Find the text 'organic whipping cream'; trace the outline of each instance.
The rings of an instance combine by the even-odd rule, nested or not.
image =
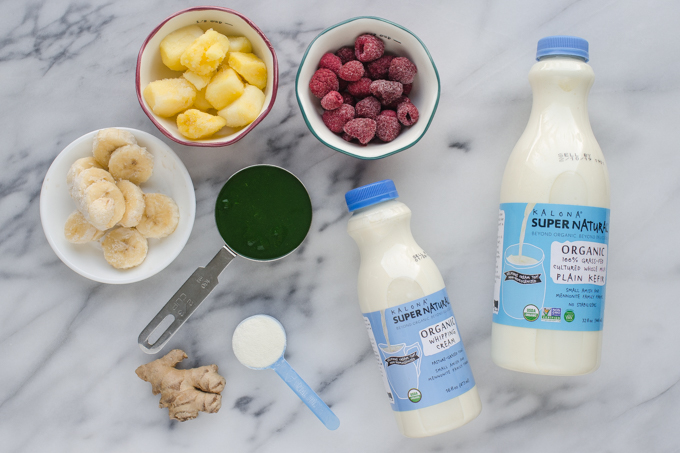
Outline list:
[[[529,78],[533,91],[533,105],[528,125],[509,158],[502,181],[492,331],[492,359],[501,367],[522,372],[551,375],[576,375],[590,373],[598,368],[600,360],[608,259],[610,188],[607,167],[601,150],[592,132],[587,111],[587,97],[594,80],[594,73],[588,63],[588,42],[580,38],[565,36],[550,36],[538,42],[537,62],[530,71]]]
[[[385,180],[354,189],[346,194],[347,207],[353,213],[348,224],[348,231],[359,247],[361,258],[358,280],[358,295],[370,341],[374,350],[387,395],[402,434],[409,437],[422,437],[434,435],[462,426],[477,417],[481,410],[481,403],[442,276],[431,258],[413,239],[410,229],[411,210],[396,199],[398,195],[392,180]]]

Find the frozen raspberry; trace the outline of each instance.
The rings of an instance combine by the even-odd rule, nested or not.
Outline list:
[[[334,54],[340,58],[342,64],[345,64],[350,61],[356,60],[355,51],[353,47],[347,46],[339,49],[339,50]]]
[[[337,74],[341,67],[343,63],[342,63],[339,57],[331,53],[327,53],[322,56],[319,62],[319,68],[323,68],[328,69]]]
[[[339,87],[338,80],[334,72],[328,69],[323,68],[317,70],[311,78],[309,85],[312,94],[318,98],[323,98],[329,91],[338,91]]]
[[[409,98],[403,95],[389,103],[383,103],[383,107],[386,109],[390,109],[397,110],[400,104],[404,102],[411,102]]]
[[[399,134],[401,130],[401,125],[396,117],[388,114],[382,114],[377,117],[376,122],[376,136],[384,142],[390,142],[396,138]],[[394,112],[392,111],[386,111],[389,112]]]
[[[355,138],[345,132],[343,132],[341,138],[344,140],[348,142],[352,142]]]
[[[350,82],[354,82],[360,80],[364,76],[365,70],[363,65],[360,61],[351,61],[343,65],[339,71],[338,76],[342,79]]]
[[[368,62],[373,61],[381,57],[384,53],[384,42],[379,38],[373,35],[365,34],[358,37],[355,41],[355,54],[357,59],[362,62]]]
[[[414,124],[418,121],[419,117],[419,113],[417,108],[413,104],[409,102],[402,102],[397,109],[397,117],[399,121],[405,126],[410,126]]]
[[[380,116],[387,116],[395,118],[397,118],[397,114],[396,111],[392,110],[383,110],[380,114]]]
[[[352,106],[345,104],[336,109],[324,112],[322,116],[322,120],[327,127],[334,133],[341,133],[345,124],[355,117],[355,110]]]
[[[346,92],[342,92],[341,94],[343,98],[343,103],[346,104],[353,106],[357,105],[356,104],[356,100],[355,99],[350,93]]]
[[[366,65],[367,74],[372,80],[387,79],[389,70],[390,64],[394,57],[390,55],[383,55],[383,56],[374,61],[371,62]]]
[[[358,102],[355,107],[356,117],[363,118],[369,118],[374,119],[380,114],[381,108],[381,103],[374,96],[369,96]]]
[[[371,95],[370,87],[372,83],[371,79],[364,77],[358,81],[350,83],[347,88],[348,92],[357,98],[362,99],[366,97]]]
[[[402,57],[397,57],[391,61],[389,69],[389,80],[397,81],[403,84],[407,84],[412,83],[416,73],[417,73],[417,67],[408,58]]]
[[[371,83],[370,88],[370,92],[384,104],[388,104],[400,97],[403,91],[403,85],[399,82],[383,80],[376,80]]]
[[[357,118],[349,121],[345,124],[343,130],[349,135],[358,139],[361,144],[366,144],[372,140],[376,132],[376,123],[373,119],[365,118]]]
[[[340,107],[344,102],[343,96],[339,92],[335,91],[331,91],[324,96],[321,101],[321,106],[326,110],[334,110]]]
[[[413,84],[411,83],[407,83],[409,84],[403,84],[403,94],[407,97],[410,93],[412,89]]]

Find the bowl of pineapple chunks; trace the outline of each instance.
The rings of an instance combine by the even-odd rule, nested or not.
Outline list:
[[[231,9],[214,6],[188,8],[169,17],[150,33],[139,52],[136,73],[136,91],[141,107],[149,118],[164,135],[178,143],[189,146],[208,147],[221,147],[235,143],[251,131],[269,113],[275,102],[278,85],[278,61],[272,45],[262,31],[246,17]]]

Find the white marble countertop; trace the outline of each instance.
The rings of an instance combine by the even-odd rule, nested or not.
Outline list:
[[[3,2],[0,23],[0,117],[3,143],[0,158],[0,308],[0,436],[3,452],[175,452],[183,451],[464,452],[680,452],[680,306],[675,299],[680,289],[677,229],[680,209],[680,50],[679,3],[670,1],[401,2],[345,0],[341,2],[233,1],[227,5],[253,19],[271,40],[279,57],[281,81],[275,108],[253,133],[231,147],[219,149],[187,148],[165,139],[142,112],[133,90],[136,56],[145,37],[163,18],[197,1],[58,2]],[[509,372],[494,365],[490,358],[491,305],[500,181],[506,159],[528,120],[532,97],[527,78],[539,37],[568,33],[588,39],[596,81],[590,96],[590,122],[608,161],[612,190],[609,278],[602,366],[595,374],[579,377],[545,377]],[[358,250],[345,231],[347,215],[343,194],[352,187],[392,177],[405,203],[413,210],[413,235],[441,268],[459,322],[483,404],[481,416],[456,431],[425,439],[405,439],[399,434],[381,384],[355,296]],[[121,125],[147,131],[166,141],[184,161],[196,187],[197,217],[188,245],[168,268],[146,281],[122,286],[98,284],[75,274],[57,258],[44,237],[38,212],[41,183],[52,160],[70,142],[91,130]],[[413,148],[380,161],[364,162],[324,148],[306,129],[294,96],[294,79],[303,51],[321,29],[358,14],[382,16],[411,29],[426,43],[437,65],[443,86],[439,109],[427,135]],[[222,244],[213,222],[213,199],[228,175],[253,163],[279,164],[299,175],[310,190],[315,213],[311,232],[300,251],[282,261],[263,265],[239,259],[222,275],[221,284],[165,348],[180,347],[188,353],[190,366],[217,363],[227,382],[221,410],[182,424],[171,420],[133,370],[150,359],[136,344],[139,332],[195,268],[206,263]],[[238,321],[257,312],[276,316],[288,330],[288,360],[340,417],[341,428],[329,432],[273,373],[248,370],[236,361],[229,342]]]

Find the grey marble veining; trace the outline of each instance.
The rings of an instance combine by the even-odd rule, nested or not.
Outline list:
[[[271,39],[280,61],[280,84],[275,108],[256,130],[234,146],[218,150],[181,147],[163,137],[141,111],[133,88],[137,52],[147,34],[165,17],[198,1],[67,2],[58,1],[0,1],[0,117],[2,144],[0,159],[0,353],[0,434],[3,452],[281,451],[518,452],[680,452],[680,356],[679,253],[676,226],[680,218],[680,59],[679,3],[670,1],[376,2],[235,1],[226,5],[249,16]],[[590,95],[590,122],[607,159],[612,185],[612,235],[602,367],[594,375],[570,378],[525,375],[499,369],[490,360],[491,306],[499,188],[504,165],[530,114],[531,92],[527,79],[538,39],[549,34],[573,34],[589,39],[596,81]],[[356,299],[358,251],[345,231],[347,216],[343,195],[348,189],[384,178],[393,178],[403,200],[413,211],[413,235],[439,266],[447,284],[484,407],[478,419],[455,431],[427,439],[409,440],[400,436],[383,392]],[[123,125],[150,132],[168,143],[185,162],[196,188],[197,218],[187,247],[169,267],[146,281],[122,286],[98,284],[73,273],[51,250],[41,229],[38,206],[42,180],[52,160],[68,143],[91,130]],[[379,161],[363,162],[325,148],[306,129],[293,92],[297,66],[309,42],[325,27],[357,15],[379,15],[408,27],[426,43],[438,67],[443,87],[438,112],[426,136],[414,148]],[[280,164],[297,174],[310,190],[315,211],[312,229],[302,248],[284,260],[266,265],[237,259],[221,277],[221,284],[165,348],[181,347],[188,353],[187,366],[216,363],[227,380],[221,412],[184,423],[172,422],[133,370],[150,359],[135,344],[139,332],[195,268],[208,262],[222,244],[213,223],[213,199],[226,178],[239,168],[256,163]],[[261,312],[278,317],[288,332],[287,359],[333,409],[342,422],[338,431],[329,432],[272,372],[248,370],[236,361],[229,343],[234,328],[244,317]]]

